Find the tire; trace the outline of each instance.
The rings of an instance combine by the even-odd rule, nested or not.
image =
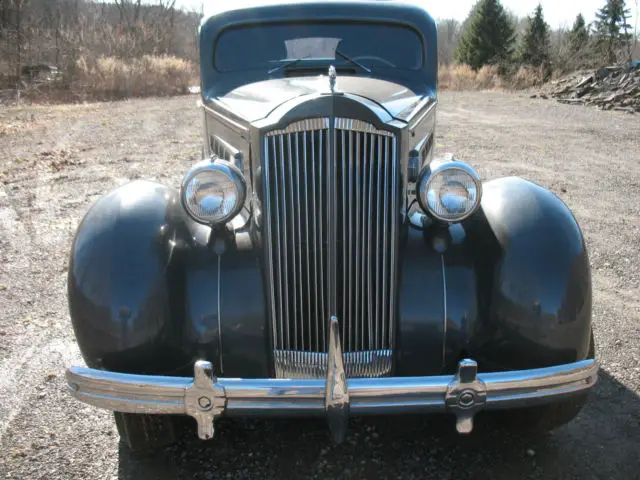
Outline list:
[[[543,434],[567,424],[573,420],[580,412],[584,406],[588,397],[588,393],[583,393],[575,396],[563,401],[547,405],[500,412],[500,425],[511,430],[535,435],[538,434]],[[591,359],[595,358],[595,349],[593,335],[591,331],[590,347],[587,358]]]
[[[156,453],[165,447],[175,443],[177,437],[174,419],[169,415],[151,415],[114,412],[115,421],[121,440],[126,444],[133,454],[140,456],[148,456]]]

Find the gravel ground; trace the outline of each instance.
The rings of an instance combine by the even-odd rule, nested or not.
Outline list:
[[[573,209],[586,235],[593,270],[595,342],[602,369],[600,381],[583,413],[571,424],[543,438],[522,438],[491,429],[470,437],[456,436],[450,418],[381,418],[353,421],[348,441],[338,448],[329,443],[324,421],[221,421],[215,442],[200,442],[191,434],[156,458],[138,461],[120,444],[110,413],[79,404],[65,393],[64,367],[81,361],[68,318],[65,289],[68,252],[74,230],[89,205],[112,188],[138,177],[178,185],[183,173],[198,157],[200,149],[200,119],[195,96],[160,100],[155,99],[92,105],[0,109],[0,478],[43,479],[174,479],[327,477],[334,478],[479,478],[640,478],[640,116],[568,106],[501,93],[444,93],[441,98],[437,144],[440,153],[451,151],[475,165],[485,179],[516,174],[553,190]]]

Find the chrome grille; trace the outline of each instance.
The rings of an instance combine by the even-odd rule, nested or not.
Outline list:
[[[327,361],[328,353],[275,350],[276,378],[325,378],[327,374]],[[343,361],[347,377],[352,378],[359,378],[366,377],[370,378],[386,376],[390,373],[392,364],[392,350],[387,350],[374,351],[350,352],[343,353]]]
[[[293,123],[283,130],[269,132],[264,139],[264,158],[266,247],[269,277],[270,307],[276,374],[279,378],[316,377],[326,372],[327,332],[330,315],[335,315],[340,319],[347,374],[355,378],[390,375],[395,321],[395,289],[399,204],[399,178],[395,136],[362,121],[337,118],[332,128],[328,117]],[[327,194],[332,188],[338,194],[334,204],[337,215],[331,215]],[[331,312],[329,306],[329,292],[334,292],[337,312]],[[329,258],[335,258],[335,276],[329,277]],[[334,168],[330,163],[332,146],[336,154]],[[331,227],[336,232],[335,241],[330,240]],[[336,169],[329,176],[328,168]]]

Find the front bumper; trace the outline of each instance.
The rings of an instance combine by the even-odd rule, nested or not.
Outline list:
[[[586,360],[569,364],[530,370],[477,374],[477,363],[471,360],[461,360],[456,375],[420,377],[345,379],[337,328],[331,328],[332,334],[328,358],[327,379],[246,379],[214,378],[211,362],[196,361],[194,378],[124,374],[79,367],[70,368],[66,375],[70,393],[79,400],[94,406],[120,412],[152,414],[186,414],[197,420],[199,437],[206,440],[213,437],[215,419],[222,415],[235,416],[251,416],[326,415],[335,439],[339,441],[346,435],[347,421],[350,415],[405,413],[452,412],[457,418],[457,430],[467,434],[473,429],[473,417],[479,410],[495,410],[525,407],[554,402],[588,390],[596,384],[598,367],[594,360]]]

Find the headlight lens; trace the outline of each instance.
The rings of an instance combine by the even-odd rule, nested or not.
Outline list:
[[[437,219],[449,222],[460,222],[472,214],[479,208],[482,192],[482,187],[478,174],[468,165],[456,160],[451,160],[438,163],[437,161],[426,167],[421,174],[419,182],[419,200],[423,209]]]
[[[200,163],[190,170],[185,177],[182,187],[182,200],[187,213],[197,222],[209,225],[223,223],[237,215],[245,201],[246,189],[244,178],[237,168],[228,162],[220,160],[211,161],[207,160]]]

